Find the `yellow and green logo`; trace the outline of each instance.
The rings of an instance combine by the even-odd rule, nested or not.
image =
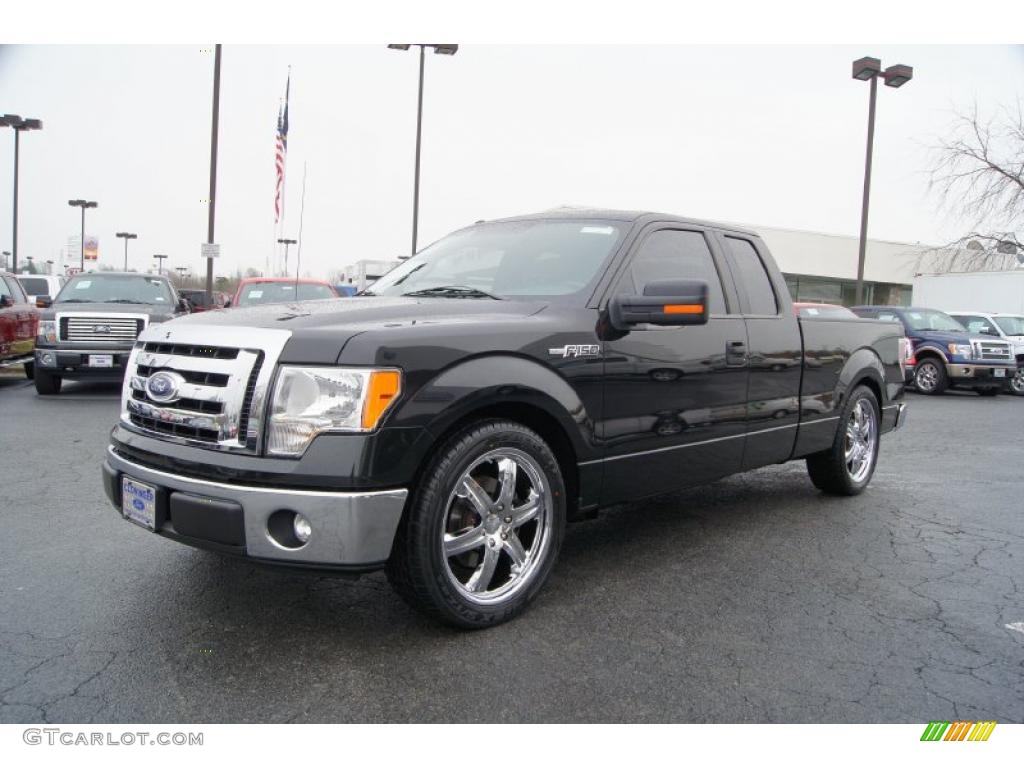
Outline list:
[[[920,741],[987,741],[997,724],[995,721],[972,722],[965,721],[945,722],[932,721],[927,725]]]

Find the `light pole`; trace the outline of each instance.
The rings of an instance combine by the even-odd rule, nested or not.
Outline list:
[[[163,254],[154,254],[152,257],[158,261],[158,275],[162,275],[162,262],[168,258],[168,256]]]
[[[454,56],[459,46],[455,44],[432,44],[414,43],[412,44],[389,44],[388,48],[405,51],[414,45],[419,47],[419,76],[415,159],[414,176],[414,190],[411,255],[415,255],[417,248],[418,216],[420,171],[421,139],[425,55],[425,48],[432,48],[436,54]]]
[[[12,245],[13,256],[11,272],[17,274],[18,230],[18,201],[19,179],[19,159],[20,133],[29,130],[38,130],[42,128],[42,122],[37,119],[24,119],[17,115],[5,114],[0,119],[0,127],[10,127],[14,129],[15,135],[13,204]]]
[[[116,237],[124,239],[125,250],[124,271],[128,272],[128,240],[133,239],[137,239],[137,234],[125,232],[116,232]]]
[[[52,275],[53,273],[53,269],[54,261],[52,260],[46,260],[47,270],[47,275]]]
[[[216,44],[214,65],[211,138],[210,180],[209,189],[208,234],[207,243],[211,244],[215,243],[215,214],[219,121],[220,84],[221,74],[221,44]],[[206,285],[207,295],[213,297],[213,258],[207,258],[206,273]]]
[[[857,80],[870,81],[870,90],[867,143],[858,256],[858,263],[855,304],[860,305],[863,300],[864,274],[873,148],[877,87],[877,80],[880,75],[888,87],[898,88],[913,78],[913,68],[905,65],[894,65],[882,70],[880,60],[872,57],[864,57],[853,62],[852,77]]]
[[[281,244],[285,244],[285,274],[288,275],[288,250],[290,245],[298,243],[295,239],[280,238],[276,241]]]
[[[94,201],[88,201],[81,199],[68,200],[69,206],[81,208],[81,230],[80,253],[80,269],[84,273],[84,234],[85,210],[88,208],[94,208],[98,207],[98,203]]]

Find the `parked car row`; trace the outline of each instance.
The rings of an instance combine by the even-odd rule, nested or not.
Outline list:
[[[233,299],[224,294],[185,289],[178,292],[167,277],[136,273],[101,272],[76,275],[66,280],[62,277],[0,273],[0,368],[22,366],[40,394],[59,394],[64,380],[123,381],[127,360],[142,330],[183,315],[228,307],[323,298],[337,298],[337,291],[326,282],[283,278],[254,278],[241,281]]]

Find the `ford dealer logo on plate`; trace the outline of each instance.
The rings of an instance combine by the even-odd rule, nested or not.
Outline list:
[[[145,386],[146,393],[151,400],[161,403],[167,403],[178,399],[180,387],[185,383],[185,379],[178,373],[167,371],[160,371],[149,378]]]

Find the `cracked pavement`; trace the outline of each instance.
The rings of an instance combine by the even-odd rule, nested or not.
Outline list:
[[[696,490],[605,512],[598,520],[571,525],[554,576],[530,609],[514,622],[484,632],[460,633],[434,624],[405,607],[378,573],[353,582],[258,567],[170,542],[122,521],[104,499],[99,470],[109,429],[118,415],[118,387],[71,383],[60,397],[40,398],[27,381],[0,379],[0,425],[3,429],[0,570],[0,722],[672,721],[677,722],[925,722],[938,719],[1024,721],[1024,633],[1010,626],[1024,621],[1024,518],[1021,514],[1024,401],[1006,396],[990,399],[963,392],[930,399],[911,395],[907,429],[883,439],[879,467],[868,493],[853,499],[823,497],[811,486],[801,462],[740,475]]]

